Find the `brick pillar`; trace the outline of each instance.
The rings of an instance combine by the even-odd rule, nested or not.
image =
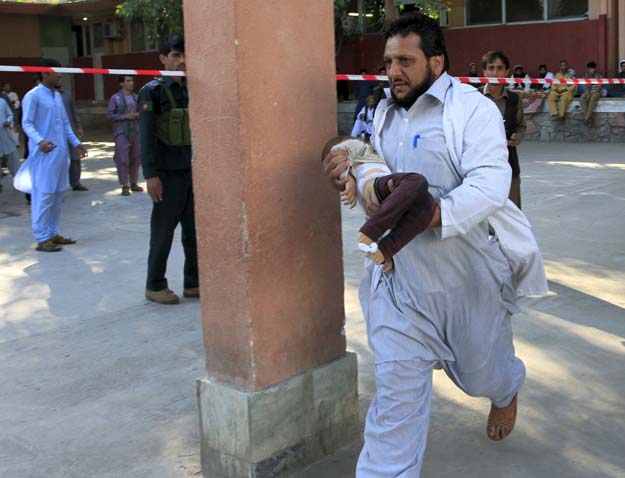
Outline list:
[[[207,376],[198,382],[203,469],[206,477],[276,477],[333,451],[358,435],[356,357],[345,353],[342,258],[339,204],[321,170],[320,151],[325,141],[336,134],[336,99],[332,0],[293,2],[260,0],[184,0],[184,10],[194,156],[193,167],[200,274],[203,329]]]

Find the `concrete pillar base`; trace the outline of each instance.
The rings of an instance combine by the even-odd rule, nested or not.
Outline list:
[[[360,436],[360,426],[357,389],[358,385],[356,354],[348,353],[341,358],[316,368],[308,370],[286,381],[260,391],[242,391],[231,386],[208,378],[198,380],[198,395],[200,418],[202,470],[205,478],[278,478],[336,451]]]

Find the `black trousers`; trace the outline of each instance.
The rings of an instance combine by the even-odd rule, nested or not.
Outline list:
[[[169,287],[165,276],[168,258],[171,248],[175,229],[180,222],[182,233],[181,240],[185,255],[184,272],[184,288],[194,288],[199,286],[196,236],[194,212],[194,200],[191,169],[187,170],[177,170],[159,171],[159,175],[163,189],[163,200],[153,204],[150,227],[150,247],[148,259],[148,270],[146,288],[153,291],[158,291]]]

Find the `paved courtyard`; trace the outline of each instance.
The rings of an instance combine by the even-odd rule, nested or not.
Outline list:
[[[12,190],[6,177],[0,199],[0,478],[186,478],[200,475],[195,380],[204,373],[199,304],[191,299],[170,307],[147,303],[143,297],[150,203],[146,193],[120,197],[112,158],[112,145],[105,135],[94,135],[82,180],[91,190],[66,193],[61,232],[80,241],[56,254],[35,253],[28,210],[22,195]],[[488,401],[464,396],[442,373],[436,372],[429,443],[422,475],[426,478],[462,477],[467,478],[621,478],[625,476],[625,163],[622,144],[525,144],[520,147],[524,209],[532,222],[545,258],[552,293],[543,298],[522,300],[522,312],[513,319],[518,354],[527,364],[528,378],[520,397],[518,427],[507,441],[494,445],[485,436]],[[362,213],[344,210],[343,232],[348,349],[358,353],[360,401],[363,415],[375,391],[372,373],[372,360],[356,295],[362,265],[360,254],[353,246]],[[360,443],[346,444],[345,448],[292,478],[352,478]],[[178,236],[170,259],[168,273],[172,290],[182,290],[182,254]]]

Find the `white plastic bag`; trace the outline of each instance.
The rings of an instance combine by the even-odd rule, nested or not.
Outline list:
[[[20,167],[13,179],[13,186],[18,190],[24,193],[30,194],[32,190],[32,185],[30,165],[29,159],[27,159]]]

